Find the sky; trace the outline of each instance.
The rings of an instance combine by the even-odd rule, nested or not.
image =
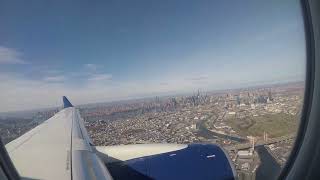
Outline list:
[[[57,106],[61,105],[61,96],[65,95],[75,104],[81,104],[112,101],[152,96],[194,92],[198,90],[214,90],[244,87],[253,85],[304,80],[305,68],[305,44],[303,24],[299,2],[290,0],[251,1],[179,0],[139,0],[135,1],[111,0],[78,1],[58,0],[47,1],[37,0],[21,1],[9,0],[0,2],[0,112],[24,110]]]

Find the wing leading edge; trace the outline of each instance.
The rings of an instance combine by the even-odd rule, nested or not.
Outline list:
[[[31,179],[57,179],[61,180],[80,179],[112,179],[108,171],[101,160],[96,155],[93,147],[90,146],[91,141],[87,134],[83,124],[83,120],[80,116],[79,112],[75,109],[67,98],[63,96],[64,107],[61,111],[43,123],[28,132],[15,140],[7,144],[6,148],[18,172],[22,178]]]

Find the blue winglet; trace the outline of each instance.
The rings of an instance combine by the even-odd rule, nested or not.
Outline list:
[[[63,97],[63,108],[73,107],[73,106],[68,99],[64,96]]]

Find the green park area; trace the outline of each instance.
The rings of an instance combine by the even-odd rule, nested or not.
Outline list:
[[[270,138],[279,137],[295,133],[297,131],[298,123],[298,118],[299,117],[288,114],[281,113],[277,114],[270,114],[253,117],[248,117],[240,119],[235,118],[231,118],[227,119],[227,123],[238,133],[242,136],[258,136],[263,137],[264,132],[268,133],[268,137]]]

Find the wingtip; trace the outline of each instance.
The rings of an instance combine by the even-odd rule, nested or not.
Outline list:
[[[67,98],[66,96],[63,96],[63,108],[73,107],[73,106]]]

